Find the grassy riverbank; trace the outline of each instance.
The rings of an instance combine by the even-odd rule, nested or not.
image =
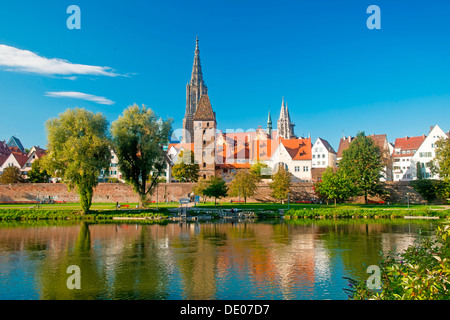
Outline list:
[[[331,206],[316,204],[295,204],[290,206],[279,204],[248,203],[250,204],[227,204],[216,206],[205,204],[200,204],[193,208],[190,215],[208,215],[214,218],[219,217],[218,210],[228,210],[234,208],[246,212],[253,212],[256,217],[262,219],[280,218],[280,209],[284,210],[284,219],[326,219],[349,218],[368,218],[372,219],[383,218],[403,218],[407,216],[421,216],[445,218],[450,218],[450,210],[442,206],[410,205],[409,209],[407,205],[376,205],[344,204],[336,206]],[[16,204],[12,205],[0,205],[0,220],[97,220],[111,220],[115,217],[146,218],[152,220],[163,220],[172,217],[168,209],[177,208],[177,204],[168,205],[158,204],[158,208],[154,203],[153,208],[145,209],[138,209],[135,205],[130,203],[128,208],[123,206],[118,211],[113,203],[92,204],[91,213],[81,216],[79,203],[68,203],[66,204],[49,204],[34,206]]]
[[[428,208],[414,209],[403,209],[399,208],[397,209],[367,208],[325,208],[313,208],[293,209],[286,211],[284,216],[286,219],[309,218],[330,218],[334,219],[339,218],[403,218],[406,216],[419,217],[429,217],[450,218],[450,209],[442,210],[432,210]]]
[[[0,209],[0,220],[93,220],[97,221],[102,220],[111,220],[115,217],[124,217],[137,218],[141,217],[156,220],[163,220],[168,218],[169,216],[167,209],[161,208],[162,209],[128,210],[109,210],[97,211],[93,210],[88,214],[82,216],[79,210],[63,209]]]

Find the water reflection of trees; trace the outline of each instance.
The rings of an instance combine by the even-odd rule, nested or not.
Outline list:
[[[79,234],[73,246],[66,245],[62,250],[55,250],[46,256],[37,278],[40,285],[41,298],[49,300],[71,300],[80,299],[84,300],[101,299],[105,282],[105,278],[104,271],[100,270],[97,265],[95,259],[92,259],[92,249],[90,232],[88,223],[83,222],[80,226]],[[81,289],[68,289],[66,281],[71,274],[67,274],[67,268],[72,265],[77,265],[81,271]]]
[[[368,265],[379,263],[382,253],[408,240],[421,227],[416,225],[368,221],[303,221],[275,223],[195,223],[171,224],[166,226],[146,225],[93,225],[81,223],[78,230],[71,228],[68,232],[74,235],[66,238],[58,237],[54,239],[45,232],[47,242],[37,241],[30,238],[20,244],[20,248],[30,251],[45,251],[40,260],[36,278],[42,299],[219,299],[223,298],[254,299],[260,298],[273,299],[310,299],[316,297],[320,286],[343,276],[367,278],[366,269]],[[81,270],[81,290],[67,288],[66,281],[69,276],[66,272],[69,265],[78,265]]]
[[[84,300],[95,299],[167,299],[167,275],[165,261],[157,258],[160,256],[158,244],[152,236],[150,230],[144,226],[140,228],[139,237],[130,243],[108,243],[97,252],[92,243],[89,224],[82,222],[77,239],[72,247],[68,246],[63,251],[48,255],[41,269],[41,273],[38,278],[41,286],[42,299],[58,299],[71,300],[80,299]],[[81,273],[81,289],[68,289],[65,282],[70,275],[66,273],[67,267],[71,265],[76,265],[80,267]],[[114,264],[112,265],[105,263],[107,259],[99,259],[106,252],[113,252]],[[108,251],[109,245],[116,247]]]

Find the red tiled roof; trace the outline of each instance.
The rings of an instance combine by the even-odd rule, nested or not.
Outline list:
[[[394,148],[396,149],[400,149],[400,152],[408,150],[418,150],[418,149],[421,145],[427,136],[423,135],[421,136],[413,137],[397,138],[395,142]],[[400,154],[396,154],[394,150],[393,158],[394,157],[408,157],[413,155],[413,153]]]
[[[0,155],[8,155],[12,152],[11,151],[8,147],[6,143],[7,142],[1,141],[0,142]]]
[[[28,160],[28,158],[26,154],[14,152],[12,154],[15,158],[21,167],[23,167]]]
[[[281,139],[281,142],[293,160],[311,160],[312,158],[312,148],[311,141],[310,137],[305,139]]]
[[[2,166],[6,160],[9,156],[10,155],[0,154],[0,166]]]
[[[216,168],[223,169],[250,169],[251,166],[250,163],[227,163],[223,164],[220,164],[216,165]]]
[[[368,135],[365,137],[371,138],[374,142],[374,144],[378,146],[382,152],[384,151],[385,147],[385,143],[387,140],[387,135],[385,134],[381,134],[377,135],[373,134],[372,135]],[[337,157],[340,158],[342,157],[343,151],[347,149],[352,141],[356,138],[354,137],[343,137],[345,138],[341,138],[337,154]]]

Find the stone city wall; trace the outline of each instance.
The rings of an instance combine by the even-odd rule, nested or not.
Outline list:
[[[61,202],[79,202],[78,194],[74,190],[68,191],[66,185],[61,183],[42,183],[38,184],[26,183],[20,184],[0,184],[0,203],[4,203],[23,202],[24,203],[36,201],[37,196],[47,198],[51,197],[54,201]],[[94,190],[93,202],[101,203],[130,202],[138,202],[139,199],[130,186],[126,184],[118,183],[100,183]],[[192,191],[195,184],[189,183],[161,183],[149,200],[162,202],[171,201],[178,201],[178,199],[187,197]],[[390,192],[390,198],[386,200],[392,203],[406,203],[408,200],[407,195],[409,192],[409,199],[410,203],[425,203],[424,199],[410,186],[409,182],[386,182],[384,188]],[[291,188],[290,201],[309,201],[315,198],[312,183],[293,183]],[[276,200],[270,196],[271,190],[268,183],[260,183],[256,194],[252,197],[247,199],[247,202],[272,202]],[[229,197],[219,200],[222,202],[238,201],[239,197]],[[365,200],[361,197],[349,200],[349,202],[360,203]],[[371,197],[372,200],[378,201],[383,199]]]

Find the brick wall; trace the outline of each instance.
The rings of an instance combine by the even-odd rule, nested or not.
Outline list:
[[[35,201],[37,196],[44,197],[52,197],[55,201],[78,202],[79,200],[78,194],[74,191],[68,191],[66,185],[58,183],[36,184],[22,183],[24,184],[0,184],[0,202],[24,202]],[[115,203],[116,202],[137,202],[140,200],[129,185],[120,183],[100,183],[94,191],[93,202]],[[159,202],[170,201],[178,201],[178,199],[187,197],[192,191],[194,184],[188,183],[161,183],[150,198],[151,201],[156,201],[157,197]],[[389,201],[393,203],[407,203],[407,198],[406,194],[410,193],[410,203],[425,203],[422,197],[410,186],[409,182],[386,182],[385,187],[390,193],[390,197]],[[312,183],[293,183],[290,197],[291,201],[308,201],[315,197]],[[274,200],[270,195],[271,191],[268,183],[260,183],[256,194],[252,197],[247,199],[247,202],[273,202]],[[221,202],[238,201],[238,197],[228,197],[224,199],[220,199]],[[351,202],[363,202],[363,197],[351,199]],[[381,200],[378,198],[371,198],[374,200]]]

